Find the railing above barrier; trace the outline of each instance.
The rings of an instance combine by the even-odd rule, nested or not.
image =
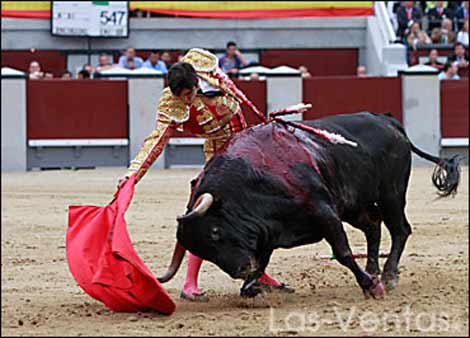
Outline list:
[[[386,7],[385,3],[380,1],[375,1],[374,4],[375,16],[378,18],[380,31],[382,35],[383,40],[389,43],[394,43],[397,39],[397,37],[390,20]]]

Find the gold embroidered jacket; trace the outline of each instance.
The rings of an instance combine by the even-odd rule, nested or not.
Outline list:
[[[198,94],[191,106],[187,106],[177,97],[173,95],[168,87],[163,90],[158,106],[156,127],[153,131],[144,141],[143,145],[135,158],[131,162],[127,173],[127,177],[137,172],[136,183],[140,180],[161,153],[169,139],[177,128],[188,130],[197,136],[206,138],[204,149],[206,161],[210,158],[215,151],[234,133],[246,127],[246,123],[241,112],[240,105],[241,100],[239,91],[230,80],[225,79],[217,65],[218,61],[217,57],[208,51],[200,49],[192,49],[183,57],[182,61],[191,63],[200,78],[205,81],[211,86],[216,88],[223,92],[223,96],[208,97]]]

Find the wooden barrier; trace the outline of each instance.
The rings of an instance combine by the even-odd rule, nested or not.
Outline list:
[[[461,80],[444,80],[440,82],[441,86],[440,90],[441,94],[441,128],[442,138],[469,138],[469,97],[468,93],[469,89],[468,79],[463,79]]]
[[[323,78],[303,79],[303,102],[307,103],[311,103],[313,107],[308,112],[304,113],[304,119],[306,120],[343,113],[352,113],[362,111],[367,111],[380,113],[391,112],[395,117],[401,121],[403,120],[401,79],[398,77],[370,77],[366,78],[350,77],[321,77]]]
[[[334,76],[355,75],[358,64],[358,48],[335,48],[333,49],[269,49],[260,52],[260,64],[266,67],[274,67],[286,65],[297,69],[300,65],[305,65],[313,76]]]
[[[128,99],[127,81],[123,80],[67,80],[54,79],[50,80],[29,80],[27,86],[27,140],[36,139],[128,139],[128,115],[127,111]]]
[[[258,109],[261,113],[266,114],[267,112],[267,81],[235,80],[234,81],[237,86]],[[261,123],[260,119],[259,119],[248,105],[242,103],[242,110],[247,122],[248,126],[252,126]]]

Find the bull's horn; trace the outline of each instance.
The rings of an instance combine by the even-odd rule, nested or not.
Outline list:
[[[214,200],[214,197],[209,193],[203,193],[197,200],[195,204],[195,206],[190,212],[185,215],[181,216],[177,218],[178,221],[185,220],[193,219],[194,218],[203,216],[208,210],[211,206]]]
[[[164,283],[165,283],[172,279],[177,272],[180,266],[182,261],[185,254],[186,249],[178,242],[177,241],[174,251],[170,266],[169,267],[166,273],[161,277],[157,278],[159,282]]]

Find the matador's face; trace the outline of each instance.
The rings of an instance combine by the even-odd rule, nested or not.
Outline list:
[[[197,86],[194,86],[193,89],[186,89],[186,88],[182,90],[179,96],[180,100],[185,104],[189,106],[190,105],[193,103],[196,97],[198,88]]]

